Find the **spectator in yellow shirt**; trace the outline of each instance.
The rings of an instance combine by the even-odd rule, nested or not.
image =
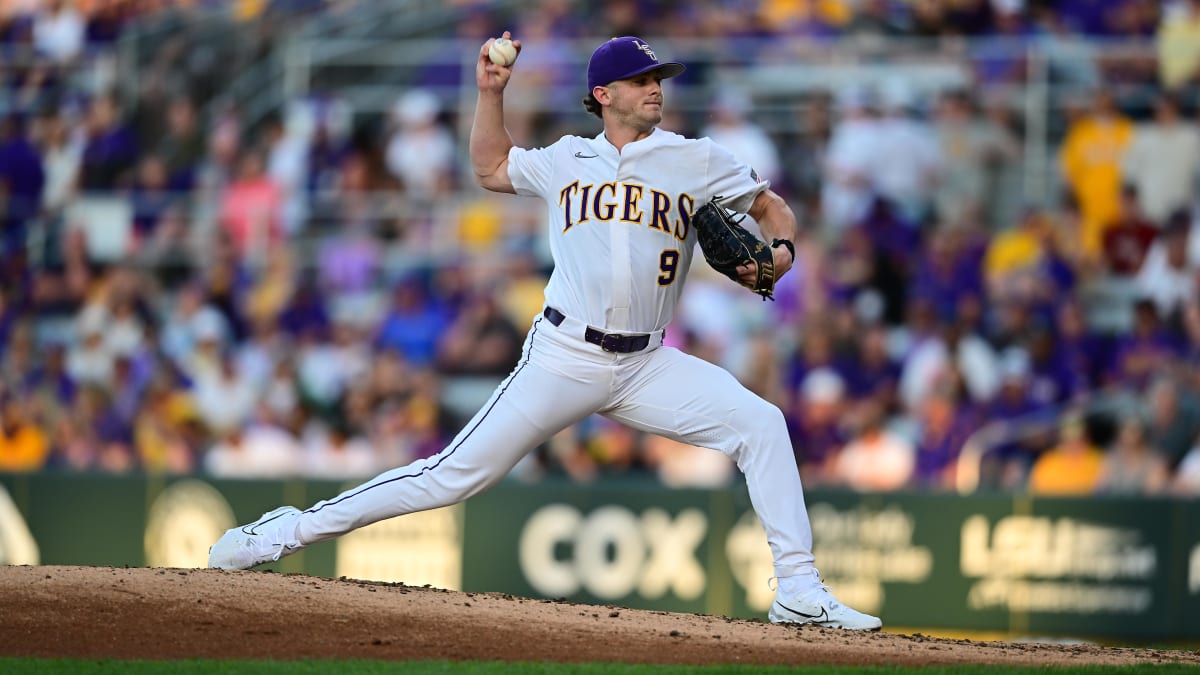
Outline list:
[[[1194,82],[1200,70],[1200,0],[1188,0],[1179,5],[1175,11],[1164,12],[1164,18],[1157,35],[1157,45],[1160,81],[1164,89],[1177,89]]]
[[[1099,485],[1104,464],[1104,455],[1087,437],[1083,418],[1077,414],[1069,414],[1060,425],[1060,436],[1058,445],[1040,455],[1033,465],[1028,484],[1030,493],[1041,495],[1084,495],[1093,493]]]
[[[850,23],[854,16],[854,8],[844,0],[763,0],[758,7],[758,18],[775,32],[788,33],[800,28],[814,25],[835,26],[840,27]]]
[[[991,297],[1008,296],[1018,277],[1035,273],[1044,259],[1046,238],[1053,235],[1051,223],[1042,212],[1030,209],[1026,211],[1021,221],[1014,226],[995,235],[987,247],[984,258],[984,276]]]
[[[1079,204],[1082,217],[1080,236],[1084,252],[1093,257],[1099,254],[1104,229],[1117,219],[1121,186],[1121,168],[1124,154],[1133,139],[1134,127],[1131,121],[1119,113],[1111,94],[1100,90],[1095,96],[1091,112],[1081,116],[1071,124],[1060,150],[1059,163],[1065,179]]]
[[[48,458],[50,449],[47,435],[30,420],[25,403],[18,397],[5,397],[0,414],[0,472],[34,472],[43,468]]]

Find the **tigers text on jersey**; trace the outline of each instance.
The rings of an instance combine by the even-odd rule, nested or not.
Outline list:
[[[555,268],[546,289],[546,303],[569,316],[606,331],[648,333],[663,329],[670,322],[692,259],[696,238],[689,225],[692,211],[717,195],[726,207],[744,213],[769,183],[759,181],[753,169],[707,138],[691,139],[656,128],[647,138],[627,144],[620,153],[602,133],[593,138],[566,136],[546,148],[530,149],[515,147],[508,154],[508,175],[518,194],[539,196],[546,202]]]

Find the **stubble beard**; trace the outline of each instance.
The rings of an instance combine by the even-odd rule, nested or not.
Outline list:
[[[640,133],[647,133],[652,130],[660,124],[663,118],[662,110],[663,110],[661,103],[656,111],[643,106],[640,106],[629,112],[624,118],[623,122],[629,127]]]

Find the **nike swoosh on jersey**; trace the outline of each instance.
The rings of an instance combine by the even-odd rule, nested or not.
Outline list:
[[[585,155],[578,151],[573,154],[577,158],[584,159],[595,158],[599,156],[595,154],[589,155]]]

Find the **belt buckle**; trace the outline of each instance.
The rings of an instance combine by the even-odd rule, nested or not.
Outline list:
[[[606,333],[602,335],[600,347],[601,345],[602,350],[609,352],[618,352],[618,347],[624,336],[612,333]]]

